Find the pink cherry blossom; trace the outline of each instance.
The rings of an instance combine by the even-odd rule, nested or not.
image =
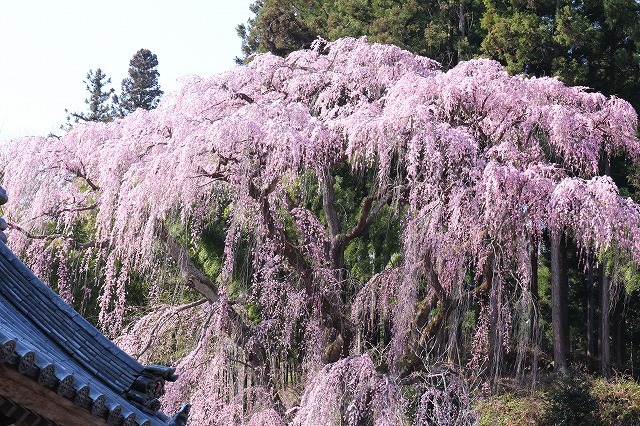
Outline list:
[[[636,163],[640,154],[636,114],[627,102],[563,84],[556,79],[509,76],[499,63],[485,59],[463,62],[446,73],[433,61],[390,46],[349,38],[332,42],[320,41],[283,59],[266,53],[249,64],[209,78],[190,76],[153,111],[139,111],[115,122],[80,124],[60,138],[29,137],[14,141],[0,153],[4,186],[11,197],[3,213],[10,225],[10,244],[43,278],[57,273],[59,290],[69,301],[77,272],[96,266],[100,325],[130,352],[146,362],[176,363],[181,378],[170,386],[164,404],[175,409],[182,399],[192,401],[191,424],[295,425],[354,424],[369,418],[374,424],[448,424],[475,421],[468,407],[469,389],[464,378],[477,373],[499,374],[503,353],[515,349],[521,358],[527,346],[512,343],[529,332],[516,326],[531,310],[531,244],[547,233],[570,233],[583,251],[612,252],[636,263],[640,261],[640,206],[619,194],[610,178],[599,176],[599,165],[612,155],[624,155]],[[363,283],[349,276],[344,264],[344,250],[382,220],[381,210],[389,209],[400,224],[400,248],[391,263]],[[442,373],[442,377],[457,377],[445,387],[419,374],[445,355],[432,352],[434,338],[469,305],[481,307],[463,364],[480,371],[459,375]],[[209,277],[196,256],[202,233],[215,220],[226,231],[219,275]],[[353,201],[359,209],[358,217],[344,217],[347,210],[336,201],[336,169],[351,173],[345,180],[372,176],[367,197]],[[140,276],[149,288],[150,311],[131,317],[128,284]],[[402,389],[408,376],[421,386],[418,410],[410,419]],[[372,340],[369,330],[385,328],[391,335],[388,346]],[[202,299],[185,305],[185,293]]]

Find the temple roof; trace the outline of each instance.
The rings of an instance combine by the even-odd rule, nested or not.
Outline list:
[[[171,419],[159,411],[160,404],[157,398],[163,393],[165,380],[173,381],[177,377],[173,368],[161,366],[144,366],[119,348],[75,311],[26,267],[6,245],[0,241],[0,368],[7,368],[54,392],[61,397],[84,409],[93,416],[106,420],[108,424],[133,426],[182,425],[186,422],[188,404]],[[0,386],[0,397],[5,397]]]

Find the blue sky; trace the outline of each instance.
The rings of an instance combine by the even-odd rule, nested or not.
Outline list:
[[[130,59],[139,48],[147,48],[158,56],[161,88],[167,93],[177,87],[176,78],[186,74],[206,76],[224,71],[234,66],[233,58],[240,55],[241,40],[236,36],[235,27],[252,16],[249,7],[253,0],[110,0],[106,1],[84,0],[0,0],[0,141],[26,135],[43,135],[57,131],[66,118],[64,110],[81,111],[85,109],[84,99],[88,96],[83,82],[89,69],[101,68],[112,80],[112,86],[119,93],[121,80],[126,77]]]

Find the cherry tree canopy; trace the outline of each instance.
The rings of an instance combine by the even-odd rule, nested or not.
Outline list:
[[[634,262],[640,261],[640,209],[632,200],[620,197],[612,179],[599,175],[599,168],[614,154],[638,161],[637,115],[627,102],[563,84],[554,78],[510,77],[498,62],[486,60],[467,61],[444,73],[436,62],[393,47],[348,38],[329,43],[319,39],[310,50],[294,52],[285,59],[268,54],[259,56],[250,64],[210,78],[189,77],[153,111],[140,110],[116,122],[79,125],[61,138],[23,138],[2,151],[3,185],[11,195],[4,214],[10,223],[10,243],[43,276],[56,267],[59,291],[70,299],[73,275],[63,257],[71,252],[88,269],[91,258],[101,261],[100,323],[114,335],[121,333],[127,307],[127,286],[133,275],[147,277],[151,294],[158,294],[167,267],[181,271],[174,282],[191,288],[204,299],[180,306],[154,305],[154,310],[128,327],[119,342],[138,357],[178,357],[182,374],[166,403],[189,397],[193,403],[192,424],[330,424],[336,416],[353,425],[367,416],[378,424],[399,424],[408,414],[406,397],[399,388],[439,357],[431,349],[438,334],[453,343],[444,326],[466,302],[482,307],[471,333],[472,346],[460,366],[499,365],[500,353],[512,347],[514,334],[523,333],[513,316],[530,314],[531,246],[546,233],[571,235],[584,251],[612,252]],[[381,222],[398,223],[394,259],[375,268],[365,281],[356,280],[345,265],[345,251]],[[463,383],[455,380],[446,389],[423,385],[414,421],[444,421],[446,416],[463,416]],[[216,221],[224,225],[223,264],[215,276],[209,275],[194,250],[205,229]],[[166,340],[169,335],[195,337],[191,345],[179,340],[168,354]],[[237,265],[243,259],[249,266],[245,286],[238,286]],[[346,194],[360,194],[350,210],[339,200]],[[390,332],[386,340],[371,330]],[[359,192],[344,191],[349,185],[361,187]],[[488,293],[496,303],[487,306]]]

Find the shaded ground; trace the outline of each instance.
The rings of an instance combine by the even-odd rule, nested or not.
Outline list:
[[[543,377],[533,393],[529,386],[521,387],[511,383],[504,383],[503,390],[500,394],[479,398],[475,405],[480,413],[480,425],[636,425],[640,424],[640,385],[634,380],[625,376],[619,376],[609,381],[579,372],[574,372],[565,380],[551,380],[551,377]]]

